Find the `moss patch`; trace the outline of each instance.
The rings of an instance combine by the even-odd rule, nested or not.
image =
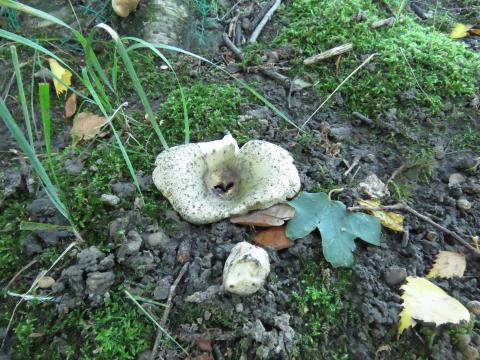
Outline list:
[[[309,67],[304,66],[299,58],[296,71],[309,74],[314,80],[319,99],[323,99],[334,90],[341,81],[360,65],[366,55],[378,53],[370,65],[363,69],[345,84],[340,91],[350,111],[359,111],[371,116],[380,114],[393,107],[401,108],[401,94],[411,89],[415,89],[415,100],[417,104],[428,108],[430,113],[439,113],[442,98],[450,97],[460,101],[467,95],[474,93],[479,76],[480,62],[479,56],[466,49],[463,43],[452,40],[432,27],[427,27],[419,24],[403,10],[404,21],[393,26],[373,30],[368,26],[374,21],[391,16],[380,10],[373,0],[339,0],[328,2],[320,2],[313,0],[296,0],[280,10],[281,22],[289,25],[283,27],[275,41],[277,45],[291,43],[301,50],[303,56],[310,56],[348,42],[353,43],[353,51],[342,56],[337,71],[334,59],[323,61]],[[362,10],[369,20],[363,22],[353,21],[351,17]],[[400,7],[400,1],[393,1],[392,8]]]

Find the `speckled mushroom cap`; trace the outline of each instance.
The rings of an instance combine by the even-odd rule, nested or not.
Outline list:
[[[267,208],[294,196],[300,189],[300,179],[292,158],[288,152],[280,147],[268,142],[256,140],[248,142],[240,149],[231,135],[227,135],[221,140],[209,142],[188,144],[173,147],[159,154],[155,163],[156,167],[153,173],[153,180],[156,186],[170,202],[175,210],[186,220],[195,224],[206,224],[215,222],[233,215],[242,214],[252,210]]]

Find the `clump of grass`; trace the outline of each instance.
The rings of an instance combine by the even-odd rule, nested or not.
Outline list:
[[[442,98],[451,97],[460,100],[467,95],[475,92],[475,87],[478,82],[480,70],[480,58],[459,42],[452,41],[446,34],[440,33],[433,28],[420,25],[409,15],[405,13],[403,23],[397,22],[394,26],[375,30],[368,28],[371,22],[391,16],[379,9],[377,3],[371,0],[338,0],[325,3],[312,0],[298,0],[283,8],[281,13],[282,22],[289,23],[281,31],[275,41],[277,45],[288,43],[295,45],[307,57],[347,42],[353,43],[353,51],[342,56],[337,75],[334,60],[323,61],[307,68],[299,62],[296,70],[310,74],[318,82],[315,87],[320,99],[324,99],[349,74],[362,62],[361,57],[374,53],[379,54],[368,67],[360,72],[340,90],[348,108],[352,111],[359,111],[371,116],[380,114],[391,108],[401,107],[400,95],[407,90],[417,89],[416,103],[428,108],[433,113],[439,113]],[[363,11],[369,20],[362,22],[354,21],[350,18],[359,11]],[[400,1],[393,1],[392,7],[400,8]]]

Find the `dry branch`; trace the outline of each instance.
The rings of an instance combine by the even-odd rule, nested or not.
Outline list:
[[[471,245],[468,241],[464,240],[461,236],[454,232],[433,221],[431,218],[420,213],[406,204],[402,203],[398,203],[393,205],[379,206],[375,208],[370,208],[366,206],[356,206],[347,208],[350,211],[381,211],[402,210],[406,211],[412,214],[427,223],[436,228],[440,230],[446,234],[452,237],[474,253],[476,256],[480,256],[480,251]]]
[[[249,39],[250,44],[251,43],[255,42],[263,29],[272,16],[275,11],[277,10],[280,5],[282,0],[276,0],[272,7],[269,10],[252,33]]]
[[[353,45],[352,43],[348,43],[333,48],[331,49],[316,55],[312,56],[308,58],[304,59],[303,63],[306,65],[310,65],[322,60],[324,60],[335,56],[340,55],[349,51],[353,49]]]
[[[373,22],[370,26],[370,28],[375,29],[377,29],[386,26],[390,27],[391,26],[397,21],[399,22],[403,22],[404,18],[402,17],[404,16],[398,17],[393,16],[391,17]]]
[[[175,295],[176,289],[182,278],[185,274],[188,269],[190,263],[185,263],[181,269],[176,279],[170,288],[169,294],[164,312],[160,321],[160,325],[164,328],[171,310],[173,299]],[[150,360],[154,360],[156,357],[160,343],[163,333],[160,329],[158,329],[154,345],[150,354]]]

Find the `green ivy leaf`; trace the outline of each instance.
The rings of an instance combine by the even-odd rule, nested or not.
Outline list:
[[[294,199],[288,203],[296,209],[295,217],[288,222],[286,229],[286,233],[287,237],[293,240],[307,236],[311,232],[316,228],[319,229],[322,239],[322,247],[325,258],[329,262],[335,267],[351,267],[353,264],[353,253],[355,246],[354,238],[359,238],[373,245],[380,245],[380,240],[381,228],[380,223],[375,217],[362,213],[354,213],[347,211],[346,207],[342,202],[336,201],[331,201],[325,193],[312,193],[302,192]]]

